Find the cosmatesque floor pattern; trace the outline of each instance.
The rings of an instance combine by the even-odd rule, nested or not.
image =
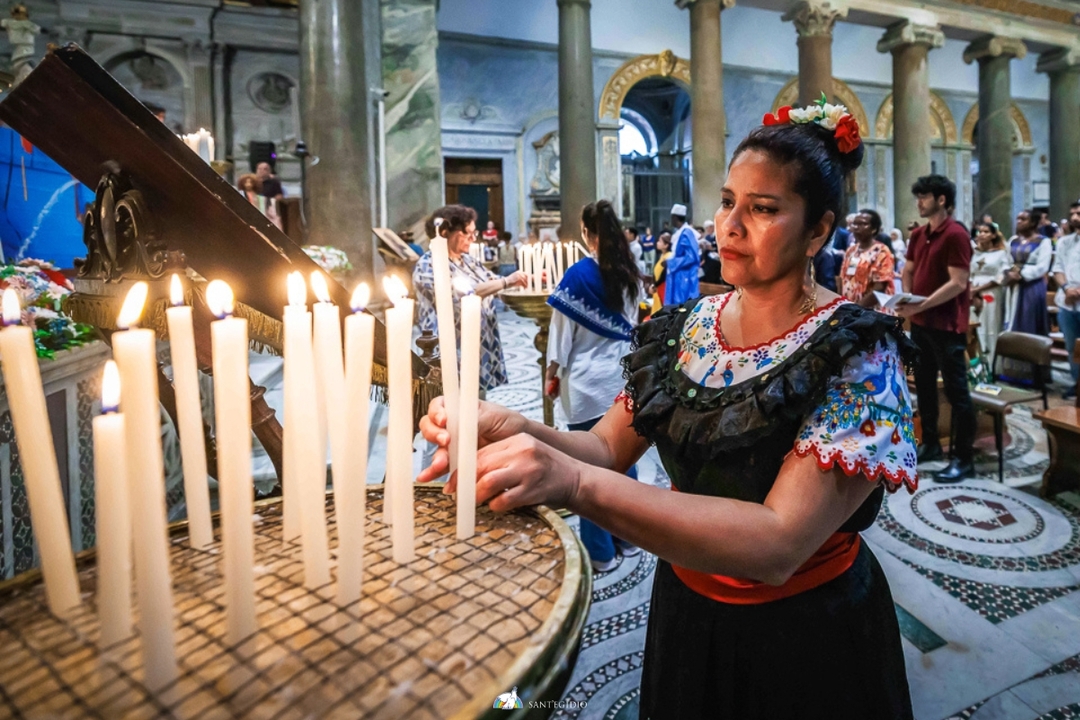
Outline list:
[[[1080,718],[1080,494],[1066,493],[1051,500],[1038,498],[1037,487],[1048,461],[1047,435],[1024,407],[1009,415],[1004,483],[998,482],[993,442],[979,441],[978,478],[956,485],[937,485],[925,474],[915,495],[903,492],[888,496],[875,525],[863,535],[887,573],[897,608],[916,719],[920,720],[1042,720]],[[638,695],[655,557],[646,553],[621,559],[615,570],[594,576],[593,601],[573,674],[564,697],[574,701],[551,717],[582,720],[631,720],[638,717]],[[489,393],[489,398],[540,420],[542,410],[534,324],[505,311],[498,318],[511,382]],[[639,464],[640,481],[664,487],[670,483],[653,450]],[[369,481],[382,477],[378,457],[384,431],[375,435]]]

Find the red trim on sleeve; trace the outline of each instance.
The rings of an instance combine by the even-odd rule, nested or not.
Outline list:
[[[791,452],[797,457],[803,458],[813,455],[820,470],[827,471],[839,466],[847,476],[863,475],[870,482],[881,481],[888,492],[895,493],[902,486],[906,487],[910,493],[914,493],[918,486],[918,472],[909,473],[905,470],[891,471],[883,463],[876,463],[871,466],[862,457],[853,463],[846,462],[840,449],[834,449],[830,452],[824,450],[811,441],[806,448],[801,451],[797,446]]]

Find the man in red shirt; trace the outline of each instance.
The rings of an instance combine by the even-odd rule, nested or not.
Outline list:
[[[952,483],[974,476],[973,449],[976,425],[975,413],[967,382],[966,344],[970,303],[969,275],[972,252],[970,236],[966,229],[950,216],[955,200],[955,185],[943,175],[921,176],[912,187],[919,213],[928,223],[915,229],[909,240],[902,277],[903,291],[927,298],[921,302],[901,304],[897,308],[898,315],[911,319],[913,340],[921,351],[915,371],[916,392],[922,427],[922,445],[918,453],[920,463],[943,458],[938,429],[939,416],[937,378],[940,371],[946,396],[951,404],[954,442],[950,450],[951,459],[948,467],[934,475],[937,482]]]

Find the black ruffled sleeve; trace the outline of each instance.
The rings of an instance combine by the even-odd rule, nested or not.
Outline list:
[[[679,447],[705,453],[710,456],[750,446],[785,423],[801,422],[823,400],[831,378],[839,375],[850,358],[875,347],[888,336],[895,341],[902,361],[908,369],[915,363],[916,347],[902,331],[902,320],[847,303],[838,307],[829,320],[820,326],[802,346],[770,371],[725,388],[703,387],[684,375],[676,366],[682,327],[699,301],[694,299],[682,305],[667,307],[636,329],[632,339],[632,352],[622,359],[633,429],[653,444],[662,438]]]

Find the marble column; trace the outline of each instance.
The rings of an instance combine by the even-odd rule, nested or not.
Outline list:
[[[583,207],[597,199],[596,103],[594,95],[590,16],[591,4],[589,0],[558,0],[559,18],[559,113],[561,214],[560,239],[578,238],[580,231],[580,214]]]
[[[894,193],[893,226],[904,228],[910,222],[919,220],[915,199],[911,192],[911,187],[918,177],[931,173],[931,126],[928,120],[930,97],[928,70],[928,53],[931,48],[941,48],[944,43],[944,36],[940,28],[916,25],[905,20],[889,27],[877,46],[878,51],[892,53],[893,99],[893,159]]]
[[[372,282],[375,250],[372,219],[374,162],[375,156],[372,129],[374,108],[369,89],[381,85],[379,0],[300,0],[300,47],[303,138],[307,141],[310,155],[305,192],[309,244],[336,246],[347,253],[360,279]]]
[[[1050,206],[1051,218],[1055,221],[1068,215],[1070,205],[1080,197],[1080,101],[1080,52],[1070,48],[1060,48],[1040,54],[1037,70],[1048,73],[1050,82],[1049,157],[1050,189]]]
[[[799,77],[799,104],[805,106],[819,99],[823,91],[831,102],[835,97],[832,75],[832,32],[835,22],[847,15],[847,7],[835,7],[832,3],[819,0],[798,0],[783,16],[783,20],[794,22],[798,35]]]
[[[691,55],[691,117],[693,164],[693,181],[692,204],[695,224],[699,224],[711,218],[718,206],[725,175],[726,156],[725,151],[726,120],[724,111],[721,33],[721,11],[734,5],[734,0],[676,0],[677,7],[690,9]]]
[[[214,116],[213,87],[211,71],[211,53],[209,48],[196,40],[186,46],[186,53],[192,76],[192,86],[191,93],[193,126],[186,131],[191,132],[201,128],[214,131]]]
[[[984,36],[972,42],[964,51],[963,58],[966,63],[979,62],[979,117],[977,129],[977,153],[979,161],[978,190],[978,206],[974,217],[989,213],[1005,232],[1012,228],[1013,212],[1012,180],[1013,132],[1010,117],[1011,95],[1009,62],[1015,58],[1024,58],[1027,49],[1022,40],[996,36]]]

